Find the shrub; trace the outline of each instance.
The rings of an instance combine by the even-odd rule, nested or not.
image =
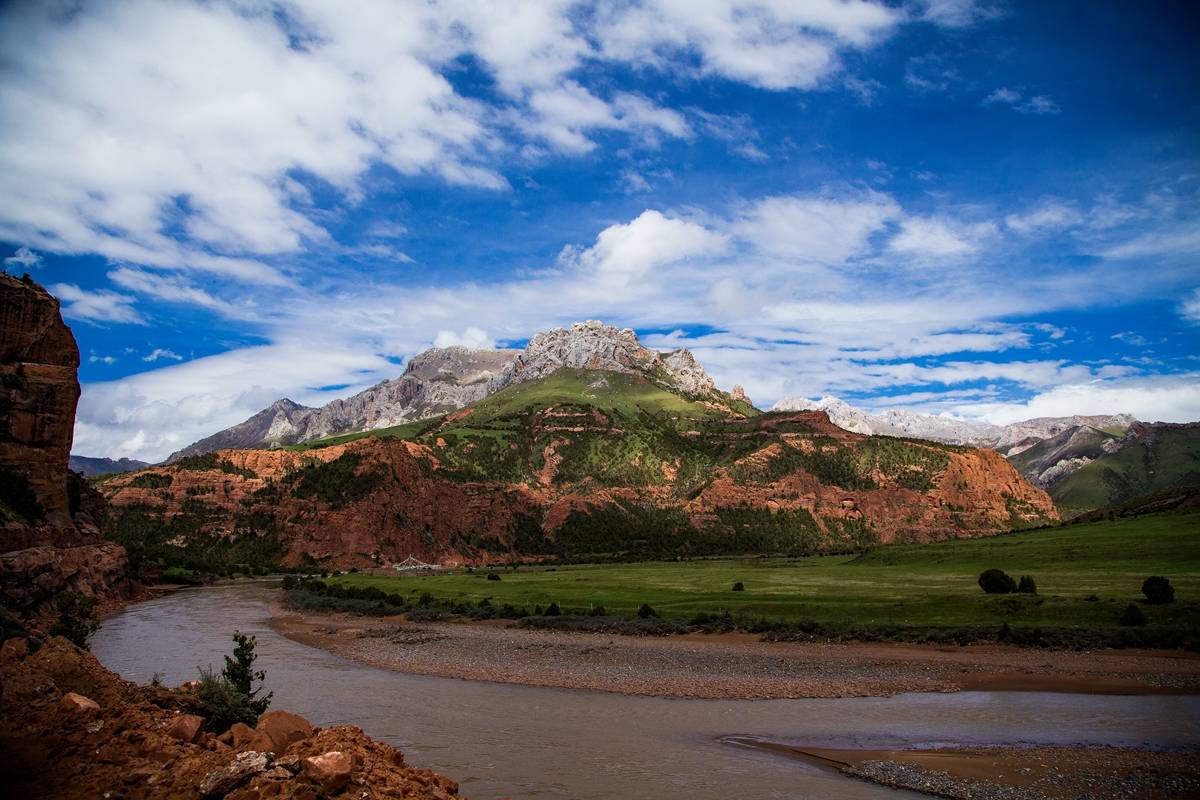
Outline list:
[[[1119,624],[1126,626],[1141,626],[1146,624],[1147,619],[1144,613],[1136,604],[1130,603],[1121,614],[1119,618]]]
[[[1142,591],[1150,604],[1168,604],[1174,602],[1174,589],[1167,578],[1160,576],[1151,576],[1146,579],[1142,586]]]
[[[544,612],[544,616],[561,616],[561,610],[557,603],[558,602],[551,602]]]
[[[645,619],[658,616],[654,609],[650,605],[643,603],[639,608],[637,613],[640,618]]]
[[[99,626],[93,614],[94,598],[71,591],[62,591],[54,597],[54,606],[58,613],[58,618],[49,629],[49,634],[53,636],[63,636],[80,648],[88,649],[87,639]]]
[[[1017,591],[1020,593],[1029,594],[1038,594],[1036,584],[1032,576],[1024,575],[1020,577]]]
[[[999,569],[994,568],[983,571],[978,578],[978,584],[985,593],[992,594],[1005,594],[1017,591],[1017,584],[1011,577]]]
[[[732,591],[736,592],[740,592],[744,591],[744,583],[739,581],[734,583],[732,587]]]
[[[487,580],[492,581],[501,581],[501,576],[497,573],[492,572],[487,575]]]

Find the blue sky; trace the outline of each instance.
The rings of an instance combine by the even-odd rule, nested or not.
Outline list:
[[[84,355],[75,453],[156,459],[286,396],[314,406],[399,373],[406,358],[430,345],[518,346],[536,331],[592,317],[635,328],[652,347],[689,347],[723,387],[740,383],[761,407],[786,396],[834,394],[869,408],[905,407],[1003,422],[1045,414],[1131,412],[1145,419],[1200,419],[1200,124],[1200,14],[1192,3],[1126,3],[904,2],[549,2],[510,7],[463,1],[361,3],[351,15],[319,2],[120,2],[6,5],[0,17],[0,253],[9,272],[28,272],[58,295]]]

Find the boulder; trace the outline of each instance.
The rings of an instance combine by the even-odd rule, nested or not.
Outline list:
[[[28,653],[28,643],[26,639],[21,637],[13,637],[4,641],[0,648],[0,662],[18,661],[24,659]]]
[[[346,786],[349,782],[354,765],[353,757],[349,754],[341,751],[330,751],[318,756],[305,758],[302,763],[302,768],[304,776],[316,782],[327,793],[336,793]]]
[[[239,749],[261,750],[282,754],[290,744],[307,738],[313,734],[312,725],[301,716],[277,709],[267,713],[260,717],[250,740],[241,746],[235,745]]]
[[[202,780],[198,788],[203,797],[222,797],[235,789],[251,777],[265,771],[271,762],[268,753],[250,751],[239,754],[228,764],[207,774]]]
[[[232,725],[226,734],[230,737],[227,743],[236,749],[241,749],[255,737],[255,730],[244,723],[238,722]]]
[[[98,703],[82,695],[72,692],[68,692],[61,699],[58,705],[61,710],[75,714],[84,714],[99,711],[100,707]]]
[[[186,743],[193,743],[199,739],[205,719],[201,717],[189,714],[183,714],[174,718],[166,727],[164,732],[170,737]]]

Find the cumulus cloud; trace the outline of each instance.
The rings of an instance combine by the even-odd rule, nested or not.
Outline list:
[[[1200,324],[1200,288],[1196,288],[1185,297],[1181,304],[1181,315],[1188,321],[1194,324]]]
[[[134,307],[134,297],[107,290],[85,290],[73,284],[59,283],[46,288],[62,302],[62,314],[71,319],[80,320],[94,324],[107,322],[146,325],[147,321]]]
[[[892,197],[876,193],[868,193],[860,196],[838,197],[787,196],[766,198],[750,206],[731,229],[741,238],[753,242],[756,248],[768,254],[826,264],[838,263],[867,251],[871,236],[882,230],[885,224],[899,216],[900,207]]]
[[[592,247],[569,256],[577,266],[606,285],[616,286],[643,279],[655,268],[684,260],[721,254],[728,246],[729,240],[727,236],[696,223],[669,217],[656,210],[647,210],[629,223],[610,226],[600,233]]]

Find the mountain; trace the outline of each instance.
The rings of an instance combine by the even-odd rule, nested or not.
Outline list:
[[[1066,515],[1127,503],[1145,495],[1190,485],[1200,485],[1200,423],[1175,424],[1165,423],[1136,423],[1118,441],[1108,440],[1103,452],[1049,487],[1048,492]]]
[[[67,468],[80,389],[77,377],[79,350],[70,329],[63,322],[57,300],[27,277],[23,281],[0,273],[0,603],[21,615],[47,620],[55,593],[70,589],[105,601],[128,589],[126,550],[101,536],[95,519],[103,514],[103,499]]]
[[[86,477],[91,477],[140,470],[151,465],[147,462],[126,458],[117,459],[86,457],[72,454],[69,458],[69,469]]]
[[[167,462],[224,449],[235,449],[299,443],[338,434],[393,426],[405,422],[423,419],[460,408],[485,396],[492,382],[517,357],[518,351],[449,347],[429,349],[413,358],[399,378],[386,380],[351,397],[334,401],[320,408],[302,406],[284,397],[243,422],[198,441],[170,455]]]
[[[1049,487],[1097,458],[1120,449],[1123,443],[1122,437],[1088,425],[1076,425],[1021,449],[1007,457],[1032,483],[1043,488]]]
[[[1054,437],[1074,428],[1088,428],[1121,437],[1137,421],[1133,416],[1126,414],[1034,418],[1004,426],[1001,435],[992,446],[1006,456],[1013,456],[1041,441]]]
[[[352,397],[334,401],[316,410],[282,399],[242,423],[209,436],[170,455],[168,462],[217,450],[296,444],[342,434],[374,430],[422,420],[459,409],[511,385],[541,378],[564,366],[636,374],[688,397],[730,407],[750,408],[749,403],[721,392],[688,351],[681,349],[663,355],[642,346],[631,329],[620,330],[594,320],[536,334],[522,351],[454,347],[429,349],[411,359],[401,378],[384,381]]]
[[[409,556],[446,563],[491,563],[522,559],[652,558],[762,552],[847,552],[881,541],[923,541],[960,536],[980,536],[1057,519],[1051,500],[993,451],[850,433],[832,424],[823,411],[762,413],[718,391],[679,354],[653,354],[621,331],[599,331],[587,324],[532,341],[501,381],[509,384],[470,406],[429,420],[286,448],[220,451],[113,478],[101,485],[113,509],[108,522],[116,537],[143,557],[200,565],[234,561],[341,567],[391,563]],[[600,347],[598,353],[576,345],[585,340]]]

